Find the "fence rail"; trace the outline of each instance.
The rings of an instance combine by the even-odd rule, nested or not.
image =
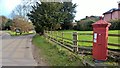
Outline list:
[[[108,36],[120,37],[120,34],[108,34]],[[80,35],[93,35],[93,33],[77,33]]]
[[[45,35],[46,39],[48,39],[58,44],[72,52],[78,53],[81,54],[86,54],[91,55],[92,53],[92,47],[82,47],[84,46],[80,47],[82,46],[78,46],[78,42],[84,42],[89,43],[93,43],[93,41],[85,40],[78,40],[77,36],[78,38],[78,35],[94,35],[91,33],[79,33],[75,32],[71,33],[73,34],[73,39],[67,38],[64,37],[65,32],[64,34],[62,31],[60,36],[57,31],[48,31],[44,33],[46,34]],[[109,50],[108,53],[109,53],[108,57],[112,57],[114,59],[120,60],[120,52],[119,54],[120,50],[108,49]],[[108,43],[108,45],[116,46],[120,47],[120,44],[118,44]],[[119,37],[120,35],[116,34],[109,34],[109,36],[112,36]],[[65,42],[65,40],[71,41],[71,43]],[[58,40],[58,38],[60,39],[62,40]]]

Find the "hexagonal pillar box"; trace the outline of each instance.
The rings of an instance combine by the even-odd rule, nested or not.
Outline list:
[[[92,53],[93,59],[103,61],[105,61],[107,58],[108,53],[107,49],[108,41],[108,33],[109,27],[111,24],[101,19],[103,18],[101,17],[100,16],[100,20],[95,23],[92,24],[93,28],[93,46]]]

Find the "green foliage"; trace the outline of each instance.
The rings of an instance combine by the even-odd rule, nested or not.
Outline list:
[[[73,29],[73,27],[72,23],[75,16],[76,11],[75,10],[75,9],[77,5],[72,3],[73,2],[64,2],[63,5],[62,11],[65,16],[63,19],[63,21],[61,25],[62,25],[62,29]]]
[[[81,22],[81,29],[86,30],[92,30],[92,25],[90,24],[95,23],[91,20],[84,20],[82,24]]]
[[[33,44],[37,46],[40,52],[39,51],[39,55],[45,59],[48,63],[50,66],[83,66],[82,61],[81,63],[81,59],[78,58],[78,56],[69,51],[68,50],[57,45],[52,44],[54,43],[50,43],[46,42],[49,40],[44,40],[46,39],[42,36],[36,35],[33,39]]]
[[[95,16],[90,16],[89,18],[85,18],[79,21],[77,21],[77,25],[73,28],[76,30],[92,30],[92,23],[94,23],[99,20],[99,17]]]
[[[120,19],[114,19],[116,20],[111,20],[110,22],[111,24],[110,29],[113,30],[120,30]]]
[[[92,30],[92,28],[91,24],[94,23],[100,19],[96,16],[91,16],[93,17],[85,18],[84,18],[79,21],[75,21],[77,22],[77,26],[74,27],[75,30]],[[110,28],[110,30],[120,30],[119,25],[120,27],[120,19],[116,19],[108,21],[111,23]]]
[[[10,19],[8,19],[8,20],[5,25],[6,25],[6,27],[12,26],[13,21]]]
[[[92,30],[92,23],[94,23],[94,21],[90,20],[82,20],[84,21],[80,21],[79,24],[78,22],[76,28],[74,29],[81,30]]]
[[[11,25],[12,27],[13,21],[10,19],[8,19],[8,20],[5,24],[6,29],[10,30]]]
[[[33,10],[28,14],[29,19],[32,21],[33,25],[35,25],[35,29],[37,33],[41,33],[39,32],[43,33],[44,30],[52,30],[50,29],[54,30],[60,28],[60,23],[67,22],[71,23],[71,22],[73,19],[74,18],[72,13],[75,11],[73,11],[73,7],[74,5],[70,2],[71,3],[66,3],[52,2],[41,2],[41,4],[37,3],[36,2],[36,6],[32,6]]]
[[[13,23],[11,19],[8,19],[8,18],[4,16],[0,16],[1,20],[0,25],[0,29],[6,30],[6,29],[10,30],[10,27],[12,24]]]
[[[117,67],[118,66],[118,62],[113,61],[113,59],[108,58],[106,62],[103,62],[99,64],[106,65],[106,67],[109,66],[109,68],[115,68],[115,65]],[[86,55],[88,56],[84,56],[81,58],[85,60],[83,61],[86,61],[90,63],[91,65],[95,65],[96,64],[93,60],[93,59],[92,55]]]
[[[56,29],[57,28],[56,25],[57,24],[61,21],[61,19],[60,15],[62,15],[59,11],[61,10],[59,9],[63,6],[59,3],[53,3],[49,2],[51,3],[46,3],[42,2],[41,4],[37,3],[36,2],[36,6],[32,6],[33,9],[34,10],[29,13],[31,14],[28,14],[30,20],[32,21],[33,25],[35,25],[35,29],[37,33],[42,32],[45,30],[50,29],[54,29],[52,28]]]
[[[4,29],[5,27],[5,23],[7,22],[7,18],[4,16],[0,16],[1,21],[0,22],[0,29]]]

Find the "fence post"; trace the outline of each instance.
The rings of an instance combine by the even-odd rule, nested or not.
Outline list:
[[[44,36],[47,41],[46,31],[44,29]]]
[[[49,38],[48,36],[49,43],[51,39],[51,38],[50,34],[51,36],[51,31],[49,31],[48,34]]]
[[[52,30],[50,30],[50,36],[49,34],[50,37],[50,41],[52,38],[51,39],[52,34]]]
[[[78,44],[77,39],[78,41],[78,36],[77,32],[73,32],[73,46],[74,44],[73,49],[74,52],[78,52]]]
[[[49,40],[49,31],[47,31],[47,34]]]
[[[63,36],[64,38],[64,33],[62,31],[62,43],[64,46],[64,41]]]
[[[47,39],[49,39],[48,34],[49,34],[47,30],[46,33]]]
[[[45,32],[46,36],[46,40],[48,36],[47,35],[47,31]]]
[[[58,31],[56,31],[56,41],[58,40],[58,36],[57,38],[58,34]]]

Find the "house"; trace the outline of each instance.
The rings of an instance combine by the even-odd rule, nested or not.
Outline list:
[[[118,2],[118,8],[113,8],[110,10],[104,13],[103,12],[104,18],[104,20],[109,21],[112,19],[120,19],[120,2]]]
[[[73,27],[77,25],[77,22],[72,22]]]

